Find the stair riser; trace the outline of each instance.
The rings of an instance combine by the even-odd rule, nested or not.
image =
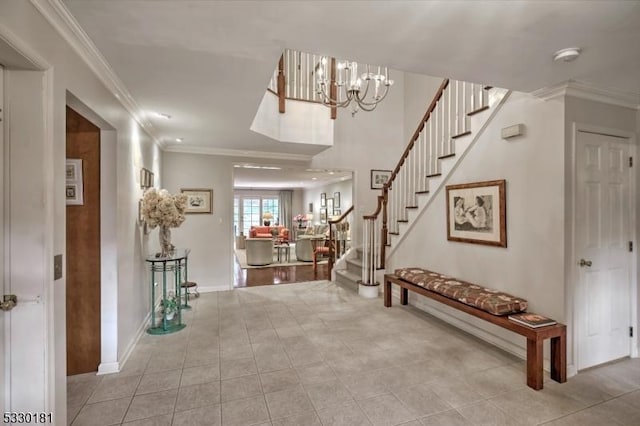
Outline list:
[[[362,265],[360,264],[354,263],[347,260],[346,265],[347,263],[347,271],[358,275],[361,275],[362,271]]]
[[[346,277],[336,274],[336,283],[343,287],[353,291],[356,292],[358,291],[358,283],[351,280]]]

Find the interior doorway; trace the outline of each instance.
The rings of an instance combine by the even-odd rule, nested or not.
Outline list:
[[[66,291],[67,375],[72,375],[97,371],[101,361],[101,240],[100,159],[100,129],[84,117],[67,106],[66,113],[66,154],[67,160],[66,177],[66,195],[67,199],[66,216],[66,254],[67,287]]]
[[[633,207],[635,203],[635,195],[632,190],[631,139],[592,132],[578,131],[576,137],[576,260],[578,267],[577,298],[577,368],[582,369],[631,355],[632,340],[630,330],[632,324],[633,264]]]

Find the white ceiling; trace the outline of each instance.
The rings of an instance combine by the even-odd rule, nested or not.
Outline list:
[[[157,134],[165,141],[175,144],[175,138],[184,138],[183,146],[313,155],[323,148],[311,145],[282,143],[250,131],[249,127],[280,55],[285,47],[389,66],[400,70],[477,82],[527,92],[573,79],[590,82],[598,86],[640,95],[640,1],[431,1],[255,1],[159,1],[65,0],[66,5],[146,113],[159,112],[171,115],[170,121],[150,116]],[[573,46],[582,47],[583,55],[572,63],[554,63],[551,58],[556,50]]]
[[[270,189],[299,188],[308,188],[319,187],[341,181],[352,179],[352,172],[336,170],[318,169],[313,169],[294,166],[282,166],[247,163],[243,163],[235,165],[233,179],[235,188],[253,189],[251,188]],[[256,168],[258,167],[279,167],[275,169]]]

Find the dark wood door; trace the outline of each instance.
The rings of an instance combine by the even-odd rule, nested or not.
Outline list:
[[[83,205],[66,205],[66,298],[67,374],[71,375],[97,371],[101,354],[101,308],[100,304],[101,280],[100,221],[100,130],[95,125],[67,106],[66,121],[66,158],[71,159],[82,159],[82,191]]]

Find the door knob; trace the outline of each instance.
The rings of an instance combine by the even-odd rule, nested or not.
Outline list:
[[[584,267],[591,267],[592,265],[592,261],[583,259],[580,259],[579,264],[579,266]]]

